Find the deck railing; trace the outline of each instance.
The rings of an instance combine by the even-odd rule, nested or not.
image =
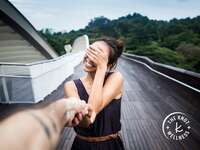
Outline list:
[[[197,73],[183,69],[167,65],[155,62],[148,58],[149,57],[135,55],[133,54],[123,53],[123,56],[125,56],[134,60],[134,61],[138,61],[141,63],[143,63],[152,69],[160,74],[162,74],[165,76],[167,76],[172,79],[172,80],[177,82],[191,89],[200,93],[200,74],[198,73]]]

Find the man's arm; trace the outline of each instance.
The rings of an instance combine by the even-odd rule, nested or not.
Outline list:
[[[22,111],[19,112],[6,119],[0,123],[0,149],[9,150],[13,149],[18,150],[30,150],[34,149],[41,150],[55,149],[59,138],[60,133],[64,126],[72,120],[76,113],[80,113],[87,114],[87,106],[84,101],[80,101],[79,99],[75,98],[70,98],[68,99],[62,99],[54,102],[42,108],[35,108]]]

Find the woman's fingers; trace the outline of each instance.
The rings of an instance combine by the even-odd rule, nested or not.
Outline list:
[[[95,59],[97,58],[96,54],[95,54],[90,51],[88,51],[87,54],[91,56],[89,57],[93,57],[91,58]]]
[[[106,67],[108,62],[108,57],[105,53],[105,52],[93,45],[91,45],[87,50],[86,54],[90,60],[96,64],[98,66]]]
[[[80,121],[79,121],[77,117],[75,117],[72,121],[73,126],[74,126],[78,125]]]
[[[96,117],[96,114],[93,110],[90,117],[91,124],[92,123],[94,122]]]
[[[98,56],[98,52],[94,50],[90,49],[86,52],[89,53],[91,53],[96,56]]]
[[[87,55],[89,59],[95,63],[96,63],[96,56],[90,52],[87,52],[86,56]]]
[[[100,49],[92,45],[90,45],[89,49],[90,47],[90,49],[99,53],[103,53],[104,52]]]
[[[101,56],[102,58],[102,52],[100,50],[96,49],[88,49],[87,51],[87,55],[90,59],[91,58],[92,61],[96,63],[97,61],[97,59],[98,61]]]
[[[97,58],[100,58],[106,60],[108,59],[106,55],[103,50],[100,49],[96,47],[91,45],[88,50],[89,51],[94,54]]]
[[[104,52],[101,50],[93,46],[94,47],[91,46],[88,51],[89,51],[95,55],[95,56],[99,57],[100,56],[104,56]]]
[[[77,113],[74,117],[72,121],[71,120],[71,124],[69,121],[68,126],[76,126],[81,122],[83,118],[83,114],[81,113]]]
[[[78,113],[77,117],[80,122],[83,118],[83,117],[82,113]]]

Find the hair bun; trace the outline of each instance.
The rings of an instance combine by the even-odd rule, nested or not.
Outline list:
[[[107,43],[115,52],[115,55],[118,57],[120,57],[123,51],[124,47],[124,42],[122,40],[118,39],[118,40],[112,37],[103,37],[97,40],[98,41],[103,41]]]
[[[116,46],[118,50],[118,57],[120,57],[123,51],[124,47],[124,42],[122,40],[118,39],[117,41],[116,39]]]
[[[119,50],[123,50],[124,48],[124,42],[122,40],[118,39],[117,41],[116,39],[116,45]]]

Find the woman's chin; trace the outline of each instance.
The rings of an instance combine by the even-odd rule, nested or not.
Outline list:
[[[84,66],[83,69],[85,72],[95,72],[96,71],[96,67],[88,67]]]

